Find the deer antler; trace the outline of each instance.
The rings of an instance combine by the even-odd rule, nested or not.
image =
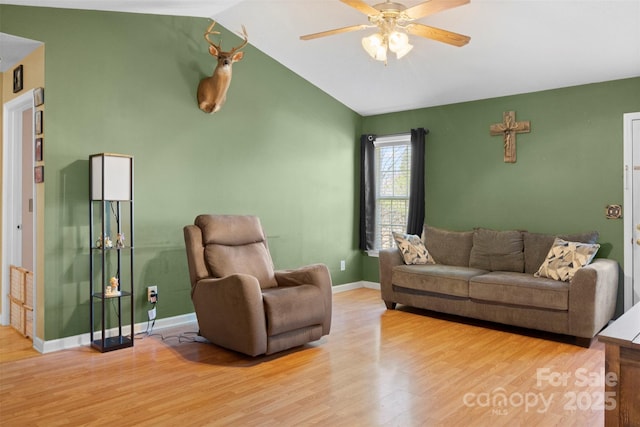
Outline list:
[[[248,42],[248,35],[246,29],[244,25],[242,25],[242,35],[244,39],[244,42],[240,45],[237,47],[231,48],[233,49],[229,52],[232,53],[233,53],[243,48]]]
[[[219,52],[221,49],[221,45],[215,43],[209,39],[209,35],[214,34],[220,34],[220,32],[214,31],[212,31],[213,27],[217,24],[214,20],[209,27],[208,27],[206,32],[204,33],[204,37],[207,42],[211,45],[214,46]]]
[[[221,41],[218,45],[209,39],[209,35],[215,34],[219,36],[220,32],[212,31],[213,27],[217,24],[214,20],[205,32],[204,37],[208,43],[214,47],[220,52],[222,52]],[[246,29],[244,25],[242,25],[242,35],[244,39],[243,43],[240,45],[231,49],[231,50],[227,53],[231,55],[238,50],[242,49],[248,42],[248,35]]]

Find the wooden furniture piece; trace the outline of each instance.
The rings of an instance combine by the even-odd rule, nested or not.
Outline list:
[[[90,247],[90,328],[91,346],[102,352],[110,351],[133,346],[134,292],[133,209],[133,157],[119,154],[102,153],[90,155],[90,220],[89,225]]]
[[[609,427],[618,426],[640,426],[640,365],[640,303],[634,306],[599,334],[598,339],[605,343],[605,365],[606,375],[614,376],[617,380],[605,382],[605,392],[611,393],[616,402],[615,408],[605,411],[605,426]]]
[[[33,308],[34,304],[33,287],[33,273],[21,267],[10,265],[10,325],[26,337],[33,338]]]

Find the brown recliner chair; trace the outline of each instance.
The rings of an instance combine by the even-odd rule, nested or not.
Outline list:
[[[311,265],[294,270],[275,271],[263,229],[258,218],[254,216],[216,215],[198,215],[195,220],[195,225],[184,226],[184,232],[189,270],[192,288],[191,294],[201,335],[214,344],[252,356],[274,353],[320,339],[330,331],[332,311],[332,300],[331,279],[327,267],[322,264]]]

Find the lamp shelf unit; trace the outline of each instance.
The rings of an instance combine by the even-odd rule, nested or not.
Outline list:
[[[89,156],[90,180],[89,193],[90,215],[89,229],[90,267],[90,334],[91,346],[101,352],[105,352],[130,347],[134,345],[134,225],[133,180],[133,156],[119,154],[102,153]]]
[[[123,297],[132,296],[131,292],[122,291],[121,290],[119,294],[111,294],[99,292],[95,292],[92,297],[99,298],[109,299],[112,298]]]

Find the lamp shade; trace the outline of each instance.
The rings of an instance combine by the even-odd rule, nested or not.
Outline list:
[[[362,38],[362,43],[363,47],[368,54],[373,58],[380,61],[386,61],[387,57],[387,47],[386,42],[383,36],[378,33],[376,33],[370,36]]]
[[[396,31],[393,31],[389,36],[389,48],[392,52],[396,53],[397,58],[400,59],[412,50],[413,45],[409,44],[407,34]]]
[[[133,161],[133,156],[118,154],[103,153],[90,156],[91,200],[132,200],[132,195]]]

